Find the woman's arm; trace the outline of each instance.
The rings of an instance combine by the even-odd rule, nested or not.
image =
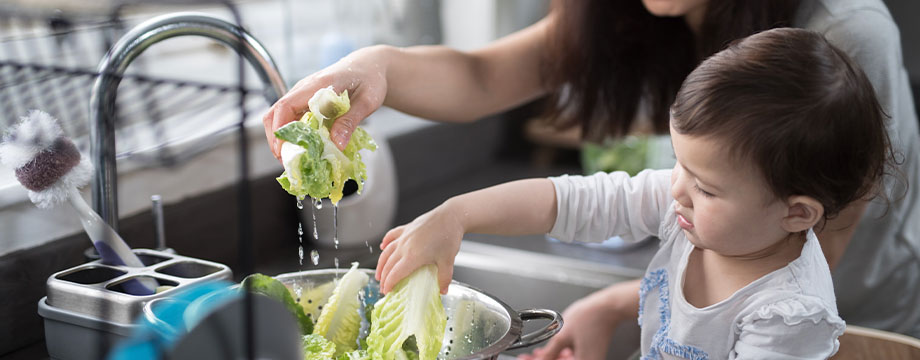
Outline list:
[[[528,360],[553,360],[565,358],[572,358],[588,360],[600,360],[605,359],[611,339],[618,325],[626,320],[635,323],[638,313],[640,279],[615,284],[591,294],[570,305],[564,312],[563,316],[565,324],[560,332],[552,338],[543,348],[535,349],[532,355],[522,355],[519,359]]]
[[[269,143],[275,156],[280,159],[280,142],[274,136],[274,131],[308,111],[308,100],[318,89],[332,86],[337,93],[348,90],[351,101],[351,110],[337,120],[331,130],[331,137],[338,147],[343,149],[357,125],[383,104],[420,117],[443,121],[470,121],[514,106],[535,98],[546,92],[541,85],[540,72],[542,49],[553,23],[551,15],[535,24],[494,42],[482,49],[470,52],[457,51],[443,46],[420,46],[401,49],[382,45],[359,49],[336,63],[299,81],[292,89],[274,104],[263,118],[263,123]]]
[[[442,121],[459,122],[473,121],[487,115],[511,108],[546,93],[541,83],[540,68],[547,35],[551,30],[552,18],[547,17],[533,25],[496,41],[481,49],[470,52],[464,52],[441,46],[421,46],[406,48],[387,48],[383,51],[389,59],[385,60],[388,89],[384,105],[424,118]]]

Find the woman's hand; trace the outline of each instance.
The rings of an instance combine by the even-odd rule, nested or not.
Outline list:
[[[438,280],[441,293],[446,293],[452,277],[454,260],[458,252],[460,243],[465,231],[451,207],[448,201],[440,206],[420,216],[408,224],[397,227],[389,231],[385,236],[381,244],[382,251],[377,265],[375,277],[380,283],[380,288],[383,293],[387,293],[393,289],[399,281],[406,277],[419,267],[428,264],[436,264],[438,268]]]
[[[266,136],[274,156],[280,160],[281,141],[275,138],[274,133],[280,127],[299,118],[308,111],[308,101],[317,90],[332,85],[336,93],[348,90],[351,106],[348,112],[335,121],[331,129],[331,139],[339,149],[344,149],[348,142],[352,133],[361,121],[381,106],[387,94],[386,57],[382,55],[386,50],[384,46],[374,46],[357,50],[330,66],[301,80],[269,109],[263,120]]]
[[[561,331],[550,339],[546,346],[534,350],[532,354],[519,355],[518,359],[527,360],[554,360],[559,359],[600,360],[606,358],[609,344],[618,325],[623,321],[632,319],[634,322],[638,309],[638,292],[639,280],[616,284],[581,299],[570,305],[563,313],[564,325]]]

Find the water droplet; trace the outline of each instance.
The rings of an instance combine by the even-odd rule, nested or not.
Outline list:
[[[303,235],[303,232],[302,223],[298,223],[298,235],[301,236]]]
[[[336,269],[340,268],[339,267],[339,260],[336,256],[334,259],[334,264]]]
[[[315,250],[312,250],[310,255],[311,257],[312,262],[314,266],[318,265],[319,261],[319,255],[318,251],[314,249]]]
[[[335,249],[339,249],[339,241],[337,237],[337,209],[338,209],[337,205],[334,205],[333,212],[333,220],[334,236],[333,240]]]
[[[296,201],[296,205],[298,209],[302,210],[304,206],[303,205],[303,201],[301,199],[297,199]]]
[[[313,236],[316,241],[320,240],[319,239],[317,227],[316,212],[317,211],[312,211],[313,229]]]
[[[297,283],[295,282],[293,287],[297,298],[299,303],[299,298],[301,297],[302,293],[302,288],[299,283]]]
[[[302,246],[299,246],[298,255],[299,253],[299,263],[302,267],[303,263],[304,255],[304,250]]]
[[[314,206],[317,210],[321,210],[323,206],[323,203],[321,199],[314,199]]]

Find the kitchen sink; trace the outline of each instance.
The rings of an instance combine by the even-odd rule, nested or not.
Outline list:
[[[639,278],[644,270],[606,265],[565,257],[470,241],[464,241],[456,258],[453,279],[480,289],[502,300],[516,310],[531,308],[546,308],[561,312],[570,304],[591,293],[614,283]],[[634,321],[620,325],[611,341],[607,359],[626,359],[639,348],[639,327]],[[545,325],[541,320],[525,323],[524,333],[531,332]],[[509,351],[507,355],[516,355],[532,351],[536,347]]]

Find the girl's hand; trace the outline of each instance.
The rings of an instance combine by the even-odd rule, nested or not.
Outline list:
[[[336,94],[348,89],[350,100],[350,110],[333,123],[330,135],[332,140],[341,151],[345,148],[354,130],[361,121],[380,107],[385,99],[387,88],[385,57],[379,55],[384,48],[377,46],[360,49],[324,69],[301,80],[269,109],[263,117],[263,123],[268,143],[275,157],[280,160],[281,141],[275,138],[274,133],[280,127],[292,121],[298,120],[305,113],[309,111],[308,102],[316,91],[332,85]]]
[[[420,216],[410,223],[390,230],[385,236],[381,244],[382,251],[377,265],[375,277],[380,283],[381,292],[387,293],[393,289],[397,283],[418,268],[427,264],[436,264],[438,268],[438,280],[441,293],[445,294],[451,281],[455,257],[459,250],[460,242],[465,231],[457,215],[453,213],[447,202],[440,206]]]

